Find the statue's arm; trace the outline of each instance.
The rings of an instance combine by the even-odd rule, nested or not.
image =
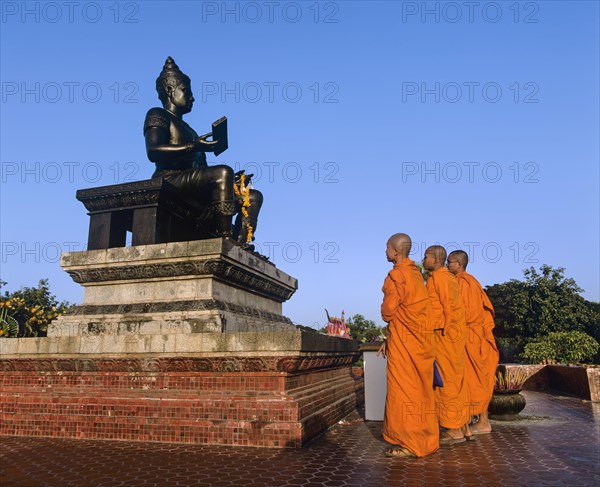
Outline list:
[[[210,142],[205,140],[212,135],[206,134],[200,137],[194,142],[183,144],[174,144],[170,142],[170,119],[159,109],[151,109],[147,114],[144,126],[144,134],[147,154],[150,161],[157,163],[169,162],[179,157],[183,157],[202,152],[208,152],[213,151],[218,142]]]
[[[147,154],[150,161],[157,163],[170,161],[179,156],[184,156],[195,152],[193,143],[177,145],[169,143],[169,135],[163,130],[159,128],[148,128],[145,133],[145,141]]]

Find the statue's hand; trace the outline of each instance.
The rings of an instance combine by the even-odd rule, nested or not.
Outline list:
[[[234,174],[234,179],[235,183],[239,183],[242,175],[245,175],[245,183],[246,185],[250,184],[253,174],[245,174],[245,170],[240,170]]]
[[[207,139],[212,136],[212,132],[206,134],[199,137],[195,144],[197,149],[206,152],[211,152],[215,150],[219,143],[218,141],[208,141]]]
[[[245,173],[245,170],[239,170],[241,171],[237,171],[234,175],[234,180],[237,184],[241,180],[241,176]]]

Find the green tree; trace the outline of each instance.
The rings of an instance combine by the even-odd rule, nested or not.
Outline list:
[[[374,321],[366,319],[362,314],[356,314],[347,320],[347,325],[350,331],[351,337],[363,343],[378,341],[382,335],[383,331],[381,327],[377,326]]]
[[[495,309],[495,327],[494,332],[501,355],[501,361],[508,362],[515,361],[523,348],[528,336],[525,327],[526,316],[529,308],[528,299],[525,283],[514,279],[508,282],[487,287],[486,291]]]
[[[50,291],[48,279],[41,279],[36,287],[24,287],[14,292],[5,291],[0,298],[0,336],[19,337],[25,337],[46,336],[48,324],[67,310],[70,305],[67,301],[60,302]],[[7,283],[2,281],[0,287],[4,287]]]
[[[512,361],[521,356],[527,343],[535,338],[547,335],[552,332],[575,331],[586,333],[595,338],[600,334],[600,305],[587,301],[579,293],[583,291],[572,278],[565,277],[565,269],[542,265],[538,271],[533,267],[523,270],[525,279],[521,281],[514,279],[507,282],[486,287],[486,291],[495,308],[496,314],[495,322],[496,326],[495,332],[501,352],[503,361]]]
[[[600,349],[600,345],[595,338],[585,333],[577,331],[564,332],[552,332],[547,335],[533,339],[526,344],[524,348],[523,358],[534,363],[552,363],[575,364],[584,363],[594,358]]]

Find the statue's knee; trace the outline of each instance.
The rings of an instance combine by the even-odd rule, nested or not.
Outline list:
[[[214,179],[217,183],[222,184],[232,183],[234,179],[234,173],[232,168],[228,166],[224,165],[218,165],[214,166],[210,166],[211,173]]]

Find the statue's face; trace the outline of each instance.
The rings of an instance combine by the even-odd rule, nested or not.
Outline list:
[[[190,84],[186,82],[181,82],[175,89],[170,92],[170,97],[173,104],[179,109],[181,113],[189,113],[191,110],[193,105],[194,99]]]

